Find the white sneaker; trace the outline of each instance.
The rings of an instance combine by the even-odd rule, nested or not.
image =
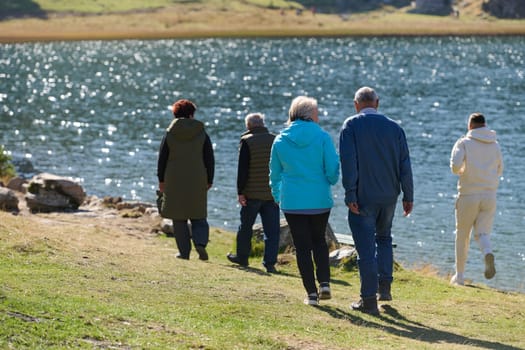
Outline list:
[[[319,305],[318,296],[316,293],[312,293],[308,295],[307,296],[304,300],[304,304],[308,305],[317,306]]]
[[[463,286],[464,284],[464,280],[462,278],[458,278],[457,275],[458,274],[454,274],[451,279],[450,282],[451,285],[459,286]]]

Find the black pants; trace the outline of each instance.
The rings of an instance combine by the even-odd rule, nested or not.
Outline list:
[[[296,257],[299,270],[305,288],[308,294],[313,293],[317,293],[316,276],[319,283],[330,282],[329,252],[325,237],[326,228],[330,212],[320,214],[306,215],[285,213],[285,217],[288,223],[296,251]],[[315,263],[315,277],[314,274],[314,261]]]

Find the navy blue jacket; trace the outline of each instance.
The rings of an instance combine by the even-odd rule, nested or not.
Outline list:
[[[339,149],[342,173],[342,183],[345,190],[345,204],[356,202],[360,205],[365,204],[390,204],[396,202],[401,190],[403,194],[403,201],[413,202],[413,181],[409,151],[404,131],[396,122],[383,115],[378,113],[371,109],[367,109],[366,113],[360,113],[345,120],[340,133]]]

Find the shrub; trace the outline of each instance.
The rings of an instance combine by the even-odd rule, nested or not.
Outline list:
[[[16,176],[16,172],[14,167],[12,163],[11,162],[11,156],[5,150],[3,145],[0,145],[0,180],[8,181],[10,179],[15,176]]]

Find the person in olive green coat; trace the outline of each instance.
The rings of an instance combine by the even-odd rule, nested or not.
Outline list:
[[[205,249],[209,239],[209,226],[207,220],[207,191],[213,185],[214,169],[214,155],[211,141],[204,128],[204,123],[193,118],[196,108],[195,104],[188,100],[183,99],[177,101],[172,107],[174,118],[167,129],[161,143],[158,160],[157,173],[159,184],[159,190],[162,194],[161,216],[172,219],[176,242],[179,250],[178,258],[189,259],[191,250],[191,242],[192,240],[201,260],[208,260],[208,255]],[[191,229],[187,222],[191,222]]]

